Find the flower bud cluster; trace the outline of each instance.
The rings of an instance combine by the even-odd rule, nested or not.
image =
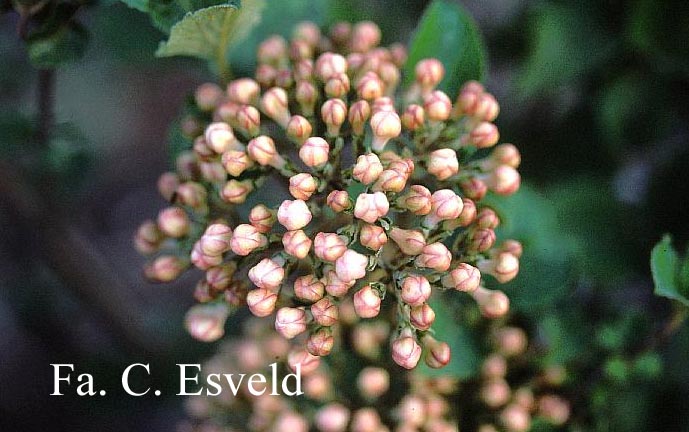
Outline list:
[[[518,273],[521,244],[512,240],[498,242],[495,231],[502,217],[482,201],[487,194],[508,195],[518,190],[520,154],[513,144],[500,144],[495,119],[500,109],[494,97],[477,82],[465,83],[458,95],[448,95],[437,88],[448,73],[438,59],[423,59],[416,64],[414,84],[403,90],[398,88],[406,53],[402,45],[380,46],[381,30],[371,22],[336,24],[327,36],[311,22],[298,25],[291,40],[273,35],[258,46],[256,76],[231,80],[225,89],[206,83],[196,91],[194,112],[203,113],[183,119],[190,146],[177,157],[175,172],[165,173],[157,183],[161,194],[169,203],[156,220],[143,223],[134,240],[139,251],[151,257],[144,273],[154,281],[170,282],[191,266],[206,272],[194,293],[205,309],[191,314],[188,327],[193,336],[206,341],[219,337],[224,319],[208,319],[231,306],[247,305],[252,314],[272,320],[276,331],[286,338],[302,341],[303,356],[327,356],[337,343],[340,323],[368,320],[393,324],[397,330],[376,343],[389,346],[390,357],[402,368],[414,369],[421,360],[434,369],[451,362],[450,346],[432,331],[437,312],[432,304],[442,295],[465,293],[475,301],[484,316],[498,319],[509,312],[509,300],[503,292],[488,287],[513,280]],[[344,418],[337,407],[322,418]]]

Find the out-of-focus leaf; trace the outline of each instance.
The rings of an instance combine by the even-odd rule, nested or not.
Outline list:
[[[33,65],[38,68],[46,68],[50,69],[58,67],[63,64],[77,60],[81,58],[85,52],[88,41],[88,33],[84,27],[74,22],[62,26],[54,32],[46,34],[42,33],[36,34],[31,36],[28,42],[27,47],[29,57]]]
[[[11,111],[12,112],[0,113],[0,135],[3,139],[0,139],[0,157],[11,159],[17,157],[24,152],[32,151],[32,147],[35,143],[34,137],[35,129],[33,121],[29,118],[22,115],[17,112]]]
[[[262,10],[264,6],[264,0],[245,0],[240,10],[234,5],[219,5],[199,10],[185,16],[183,20],[174,25],[171,30],[169,39],[165,42],[161,42],[156,55],[162,57],[181,55],[196,57],[210,61],[217,67],[220,77],[225,74],[227,67],[228,50],[247,36],[249,32],[260,20]]]
[[[669,298],[678,301],[686,306],[689,306],[689,286],[680,286],[679,281],[679,275],[681,262],[679,257],[672,245],[671,236],[665,235],[661,241],[654,247],[651,253],[651,269],[655,287],[654,293],[660,296]]]
[[[417,62],[425,58],[433,57],[439,59],[445,67],[445,77],[438,87],[452,97],[457,94],[462,83],[472,79],[477,80],[483,79],[486,68],[486,56],[483,41],[475,23],[466,11],[457,3],[446,0],[434,0],[427,8],[413,36],[409,50],[409,57],[404,68],[405,86],[410,85],[414,79],[414,69]]]
[[[518,87],[522,97],[530,97],[541,91],[552,91],[561,85],[582,77],[591,69],[598,66],[614,53],[614,46],[592,14],[579,13],[580,4],[576,3],[557,4],[553,3],[544,3],[529,27],[533,29],[533,41],[530,53],[523,67]]]
[[[69,191],[81,185],[86,179],[86,173],[91,167],[93,160],[93,155],[90,149],[88,140],[77,127],[69,123],[63,123],[55,126],[48,146],[44,153],[44,171],[54,177],[65,191]]]
[[[239,7],[239,0],[169,0],[165,1],[153,0],[120,0],[132,8],[148,14],[154,25],[160,30],[168,34],[172,26],[183,19],[186,14],[212,6],[223,4],[226,5],[233,5]]]
[[[585,358],[589,353],[587,349],[590,328],[580,321],[578,316],[572,311],[559,311],[561,312],[549,314],[539,321],[539,329],[543,336],[548,348],[548,353],[542,360],[547,364],[564,364],[573,360]]]
[[[447,343],[451,349],[451,362],[442,369],[431,369],[424,363],[418,368],[421,372],[429,376],[450,376],[462,379],[471,378],[477,374],[480,366],[480,351],[472,330],[459,324],[456,318],[457,314],[451,304],[438,296],[431,299],[430,304],[436,315],[433,327],[438,339]]]

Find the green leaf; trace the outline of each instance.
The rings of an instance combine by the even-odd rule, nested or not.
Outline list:
[[[486,57],[483,40],[474,21],[469,15],[459,4],[446,0],[434,0],[425,11],[411,41],[408,60],[404,68],[405,86],[410,85],[414,79],[414,69],[417,62],[425,58],[433,57],[439,59],[445,67],[445,77],[438,87],[451,96],[457,94],[462,84],[469,80],[482,80],[486,70]]]
[[[209,7],[186,15],[183,20],[179,22],[172,27],[168,41],[160,43],[156,56],[163,57],[180,55],[196,57],[207,60],[215,64],[221,77],[226,74],[227,68],[227,60],[228,50],[247,36],[249,32],[260,20],[261,12],[264,6],[264,0],[245,0],[241,10],[234,5],[222,5]]]
[[[73,22],[60,27],[54,32],[48,34],[42,33],[34,35],[29,39],[27,48],[29,57],[34,66],[38,68],[46,68],[50,69],[58,67],[66,63],[80,59],[85,53],[88,40],[88,33],[84,27]]]
[[[669,298],[678,301],[686,306],[689,306],[689,286],[680,286],[679,274],[680,272],[680,259],[672,244],[670,235],[665,235],[661,241],[654,247],[651,253],[651,269],[655,287],[654,293],[660,296]]]
[[[178,22],[182,20],[186,14],[202,9],[222,4],[227,5],[233,5],[239,7],[239,0],[169,0],[165,1],[153,0],[120,0],[125,4],[132,8],[148,14],[154,25],[160,30],[166,33],[170,33],[170,29]]]
[[[480,352],[476,337],[473,331],[457,320],[457,312],[454,307],[455,303],[449,302],[440,295],[433,297],[429,303],[436,314],[433,329],[438,339],[447,343],[451,349],[451,362],[442,369],[432,369],[424,363],[419,367],[420,372],[428,376],[450,376],[461,379],[471,378],[477,374],[480,367]]]

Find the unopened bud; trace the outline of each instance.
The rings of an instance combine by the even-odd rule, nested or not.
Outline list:
[[[495,334],[495,341],[498,351],[503,355],[507,357],[512,357],[522,354],[526,351],[528,344],[527,334],[522,329],[515,327],[505,327],[498,330]]]
[[[487,378],[503,378],[507,373],[507,363],[504,357],[498,354],[492,354],[484,360],[481,371],[483,376]]]
[[[210,111],[214,110],[222,98],[222,90],[216,83],[204,83],[197,88],[194,95],[195,102],[201,111]]]
[[[150,280],[157,282],[169,282],[174,280],[187,268],[187,263],[178,257],[169,255],[162,255],[157,257],[145,267],[144,272],[145,276]]]
[[[484,198],[487,192],[488,188],[484,181],[475,177],[473,177],[460,183],[460,187],[462,191],[466,196],[468,198],[475,201],[479,201]]]
[[[394,111],[379,111],[372,115],[370,122],[374,136],[373,138],[372,145],[373,151],[381,152],[389,140],[398,137],[401,132],[401,122],[399,117]]]
[[[334,297],[344,297],[347,293],[349,289],[355,284],[355,280],[348,282],[343,281],[337,274],[335,269],[329,269],[325,271],[324,281],[325,285],[325,289],[328,294]]]
[[[435,319],[435,313],[431,307],[427,304],[423,304],[423,305],[412,307],[410,313],[410,322],[416,329],[424,331],[429,330],[433,323]]]
[[[250,157],[260,165],[264,166],[268,165],[277,168],[284,166],[285,161],[278,153],[273,139],[264,135],[263,136],[259,136],[248,142],[247,151]]]
[[[357,386],[360,392],[365,398],[370,399],[378,398],[388,391],[390,384],[390,378],[389,374],[385,369],[377,367],[367,367],[362,369],[357,378]]]
[[[315,74],[325,83],[331,76],[342,74],[346,74],[347,70],[347,60],[341,55],[330,52],[326,52],[319,56],[315,64]]]
[[[371,107],[371,111],[374,115],[379,112],[395,112],[394,101],[389,97],[385,96],[376,99],[372,102]]]
[[[470,237],[468,247],[469,251],[481,252],[485,252],[492,248],[494,244],[496,239],[496,235],[494,230],[488,228],[486,229],[479,229],[473,232],[473,233]]]
[[[246,300],[250,311],[254,316],[261,317],[266,317],[274,312],[278,297],[276,292],[263,288],[258,288],[248,292]]]
[[[364,100],[360,100],[352,104],[350,107],[348,115],[349,123],[351,124],[353,133],[354,135],[361,136],[364,134],[365,125],[371,115],[371,108],[368,102]]]
[[[215,267],[208,269],[206,273],[206,281],[212,290],[219,292],[223,291],[229,286],[236,269],[236,265],[231,262],[228,264]]]
[[[365,53],[378,45],[381,39],[381,30],[376,24],[370,21],[364,21],[358,23],[353,27],[351,41],[351,47],[352,51]]]
[[[232,148],[236,143],[236,139],[231,128],[227,123],[222,122],[210,123],[205,130],[205,142],[216,154],[220,154]]]
[[[367,224],[361,227],[359,239],[361,244],[365,247],[372,250],[377,251],[379,250],[387,243],[388,239],[384,229],[380,226]]]
[[[317,181],[314,177],[307,173],[300,173],[293,176],[289,179],[289,190],[293,197],[306,201],[315,193],[318,187]]]
[[[419,255],[422,251],[426,244],[425,238],[420,231],[412,230],[407,230],[396,227],[393,227],[389,234],[390,238],[395,242],[404,254],[412,256]]]
[[[341,21],[334,24],[330,29],[330,38],[335,44],[342,45],[346,44],[350,37],[352,31],[352,27],[350,23]]]
[[[202,270],[207,270],[211,268],[219,265],[222,263],[223,259],[222,255],[208,255],[204,254],[201,248],[200,242],[196,242],[193,247],[190,255],[190,259],[193,265],[198,268]]]
[[[267,238],[254,226],[247,224],[240,224],[234,229],[231,241],[231,248],[234,253],[241,256],[246,256],[258,248],[267,245]]]
[[[445,69],[442,63],[438,60],[434,58],[430,58],[428,59],[424,59],[418,62],[415,67],[415,73],[416,81],[422,89],[422,93],[424,94],[428,93],[440,83],[444,77],[445,73]]]
[[[401,336],[393,341],[392,346],[392,355],[394,362],[406,369],[413,369],[418,363],[422,353],[422,349],[416,341],[414,337],[410,335]]]
[[[249,136],[254,138],[260,134],[260,123],[261,125],[260,112],[256,108],[250,105],[246,105],[239,109],[236,115],[236,122],[237,126]]]
[[[289,254],[297,258],[302,259],[308,255],[313,241],[305,234],[303,230],[299,229],[300,230],[288,231],[283,235],[282,241],[285,251]]]
[[[389,212],[389,204],[386,195],[381,192],[376,192],[372,194],[361,193],[357,198],[354,210],[354,216],[371,224],[376,222],[379,218],[383,217]]]
[[[287,230],[291,231],[300,229],[308,225],[312,218],[312,215],[306,203],[302,200],[284,200],[278,209],[277,216],[278,220]]]
[[[523,246],[519,241],[515,240],[508,239],[501,244],[499,249],[504,252],[508,252],[519,258],[522,256],[523,250]]]
[[[480,97],[484,91],[484,87],[476,81],[468,81],[462,88],[459,93],[453,113],[453,117],[456,118],[463,115],[473,116],[478,108],[478,102]]]
[[[219,224],[213,224],[208,226],[200,240],[199,239],[200,248],[204,254],[213,256],[214,255],[220,255],[230,250],[230,243],[232,235],[232,230],[226,225],[218,223]]]
[[[495,124],[488,122],[481,122],[473,129],[468,134],[463,137],[463,143],[473,145],[479,148],[486,148],[494,146],[499,140],[499,132]]]
[[[280,36],[276,35],[270,37],[262,42],[257,49],[257,55],[258,63],[261,63],[274,65],[279,64],[287,58],[288,48],[286,40]]]
[[[358,157],[353,169],[352,176],[360,182],[367,185],[373,183],[380,175],[383,171],[383,166],[378,156],[372,152]]]
[[[416,215],[426,215],[430,213],[432,208],[431,196],[432,196],[431,192],[424,186],[420,185],[412,185],[407,193],[401,196],[397,200],[397,204],[401,207],[406,209]]]
[[[334,262],[344,254],[347,249],[345,240],[340,236],[338,234],[332,233],[319,232],[314,239],[314,253],[319,259],[330,262]]]
[[[448,344],[444,342],[435,340],[433,337],[428,336],[424,338],[424,343],[427,349],[427,351],[424,360],[429,367],[436,369],[442,368],[448,365],[451,360],[451,350]]]
[[[322,138],[318,137],[310,137],[304,142],[299,151],[299,157],[308,167],[318,167],[323,165],[328,162],[330,148],[328,142]]]
[[[490,190],[500,195],[510,195],[514,193],[520,188],[521,178],[517,170],[507,165],[500,165],[491,173],[486,182]]]
[[[310,309],[315,321],[320,325],[325,326],[332,326],[338,321],[339,313],[337,305],[327,298],[322,298],[312,305]]]
[[[317,370],[320,363],[320,357],[314,356],[304,349],[292,351],[288,354],[287,363],[292,372],[296,372],[298,367],[303,376],[307,376]]]
[[[304,80],[308,81],[312,79],[314,70],[314,64],[313,60],[309,59],[302,59],[293,64],[293,71],[294,79],[298,82]]]
[[[465,263],[460,263],[458,266],[442,278],[442,285],[448,288],[453,288],[459,291],[466,292],[474,292],[479,286],[481,278],[480,272],[477,268]]]
[[[236,204],[241,204],[245,202],[249,194],[254,190],[253,184],[250,179],[241,181],[234,179],[230,179],[224,186],[221,192],[221,196],[225,202]]]
[[[425,217],[424,222],[426,226],[432,227],[442,220],[452,220],[458,218],[463,210],[463,201],[455,192],[449,189],[442,189],[434,192],[431,197],[431,212]]]
[[[242,150],[231,150],[224,153],[223,152],[221,161],[226,172],[234,177],[239,177],[245,170],[253,165],[253,161],[248,156],[246,152]]]
[[[555,395],[544,395],[539,398],[538,407],[539,414],[545,418],[548,422],[558,426],[564,425],[568,420],[570,416],[570,407],[568,402],[560,397]]]
[[[344,405],[337,403],[332,403],[323,407],[316,413],[314,422],[319,431],[326,432],[345,432],[350,418],[350,412]]]
[[[405,111],[401,116],[401,122],[405,129],[411,131],[415,131],[423,127],[425,120],[425,113],[424,108],[416,104],[412,104],[407,107]]]
[[[486,260],[481,260],[476,264],[482,273],[489,274],[495,277],[498,282],[505,283],[510,281],[515,278],[519,270],[519,259],[514,255],[508,252],[502,252],[497,254],[494,258]]]
[[[509,299],[502,291],[490,290],[480,287],[471,293],[475,300],[476,300],[483,315],[489,318],[498,318],[504,316],[509,310]]]
[[[382,81],[375,72],[369,71],[359,81],[356,88],[358,97],[363,100],[372,101],[381,97],[384,95],[384,85]]]
[[[349,78],[346,74],[342,73],[331,76],[326,82],[324,88],[325,93],[327,97],[332,98],[345,98],[348,93],[350,89],[350,82]]]
[[[283,336],[288,339],[292,339],[306,330],[307,324],[307,317],[304,309],[300,308],[282,307],[277,312],[275,323],[275,329]]]
[[[256,81],[250,78],[240,78],[232,81],[228,84],[227,93],[230,100],[236,103],[244,105],[253,105],[257,103],[260,92],[260,86]]]
[[[399,193],[405,188],[409,175],[404,171],[392,169],[383,170],[372,188],[375,191],[382,191]]]
[[[349,249],[345,251],[343,255],[336,260],[336,274],[342,281],[346,283],[363,278],[366,274],[366,269],[368,265],[368,257],[353,250]]]
[[[160,243],[163,239],[163,236],[156,223],[151,220],[147,220],[139,226],[139,227],[134,238],[135,247],[139,253],[148,255],[153,253],[158,250]]]
[[[508,432],[525,432],[529,430],[531,426],[531,417],[527,410],[517,404],[510,404],[500,413],[500,421]]]
[[[177,189],[180,183],[179,178],[175,173],[170,172],[166,172],[161,175],[158,179],[157,183],[157,187],[158,191],[163,198],[167,201],[171,200],[173,195]]]
[[[355,311],[358,316],[362,318],[372,318],[376,316],[380,313],[381,299],[377,291],[369,285],[366,285],[354,294],[353,299]]]
[[[291,116],[288,106],[288,97],[286,92],[284,89],[277,87],[273,87],[265,92],[262,97],[260,103],[262,111],[277,123],[285,129]]]
[[[459,164],[455,150],[448,148],[445,149],[441,149],[431,152],[428,157],[427,169],[429,173],[433,175],[439,180],[446,180],[459,172]]]
[[[450,116],[452,108],[452,103],[448,96],[443,91],[436,90],[424,97],[424,108],[426,116],[429,120],[439,122],[447,120]]]
[[[481,389],[480,394],[481,400],[489,407],[494,409],[503,406],[509,401],[511,394],[511,390],[508,383],[502,377],[496,377],[486,381]]]
[[[157,220],[158,226],[161,232],[170,237],[175,238],[183,237],[189,232],[190,222],[188,215],[182,208],[176,207],[168,207],[159,212]]]
[[[491,122],[495,120],[499,113],[500,108],[498,103],[494,96],[489,93],[484,93],[479,96],[477,101],[476,108],[473,116],[478,119],[485,121]]]
[[[437,242],[426,245],[422,250],[422,252],[415,260],[415,265],[419,267],[430,268],[439,272],[444,272],[448,270],[451,264],[452,258],[452,254],[443,243]]]
[[[314,109],[318,96],[318,92],[315,86],[310,82],[306,80],[302,80],[297,83],[295,93],[295,98],[299,104],[303,115],[306,116],[312,116],[314,113]]]
[[[329,136],[335,136],[339,135],[340,128],[347,118],[347,105],[340,99],[335,98],[333,99],[329,99],[322,104],[321,111],[321,116],[323,121],[327,127],[327,132]]]
[[[249,278],[257,287],[266,289],[276,292],[280,286],[285,276],[285,269],[279,264],[273,260],[268,258],[265,258],[249,270],[248,275]]]
[[[322,327],[310,335],[307,340],[306,347],[311,354],[319,356],[325,356],[331,353],[334,343],[334,339],[332,331],[329,327]]]
[[[313,303],[322,299],[325,292],[325,285],[317,278],[313,275],[305,275],[297,278],[294,283],[294,292],[297,298],[308,303]]]
[[[303,117],[298,115],[293,115],[288,123],[286,131],[287,135],[295,142],[300,145],[304,143],[311,135],[312,131],[312,126],[307,119]]]
[[[481,229],[494,229],[498,227],[500,223],[499,217],[496,212],[492,209],[488,207],[483,207],[476,217],[476,226]]]
[[[419,306],[425,303],[431,297],[431,287],[429,281],[424,276],[418,275],[408,275],[402,283],[400,291],[400,296],[403,301],[411,306]]]
[[[264,234],[270,232],[276,220],[277,220],[275,212],[264,205],[260,204],[251,209],[249,216],[249,220],[251,225],[259,232]]]
[[[196,339],[205,342],[212,342],[217,340],[224,335],[224,327],[226,320],[229,315],[229,308],[225,305],[221,303],[210,303],[206,304],[201,304],[193,306],[187,313],[185,319],[185,326],[190,335]]]
[[[346,191],[336,190],[332,190],[328,195],[326,199],[326,203],[331,209],[337,213],[347,210],[351,209],[354,204],[348,193]]]

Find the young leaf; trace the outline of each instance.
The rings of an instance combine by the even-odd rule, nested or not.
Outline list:
[[[69,23],[60,27],[55,31],[47,34],[42,32],[31,37],[28,42],[28,55],[33,65],[38,68],[56,68],[63,64],[77,60],[82,57],[85,52],[88,40],[88,33],[84,27],[76,23]]]
[[[235,5],[221,5],[209,7],[186,15],[183,19],[171,28],[169,40],[161,43],[156,54],[159,58],[179,55],[196,57],[207,60],[215,65],[220,76],[225,76],[228,67],[227,60],[228,49],[246,37],[250,30],[260,21],[260,17],[264,4],[264,0],[245,0],[240,10]]]
[[[655,287],[654,294],[682,302],[685,306],[689,306],[689,287],[680,285],[679,275],[680,269],[680,258],[671,243],[671,236],[665,235],[661,241],[654,247],[651,253],[651,269]]]
[[[444,65],[446,70],[445,77],[438,87],[452,97],[457,94],[462,84],[469,80],[483,80],[486,68],[486,57],[483,41],[475,23],[465,10],[457,3],[446,0],[434,0],[427,8],[417,28],[410,44],[408,60],[404,68],[405,87],[414,81],[414,68],[417,62],[425,58],[433,57],[439,59]]]

